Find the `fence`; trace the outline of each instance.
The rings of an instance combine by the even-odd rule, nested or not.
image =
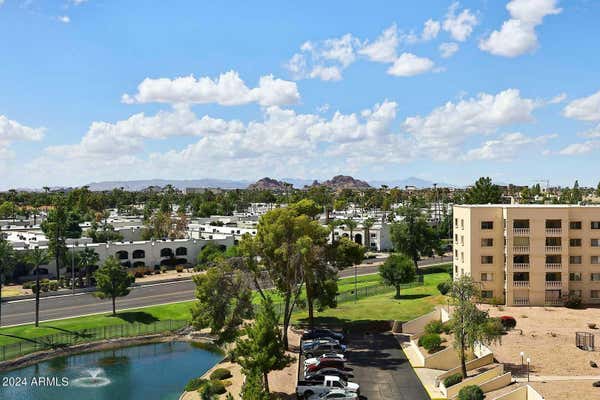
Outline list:
[[[42,336],[5,345],[0,346],[0,361],[4,361],[34,352],[44,350],[61,348],[77,344],[114,338],[129,337],[174,331],[187,326],[189,322],[185,320],[164,320],[146,324],[142,323],[136,323],[108,326],[86,329],[79,331],[66,331],[57,334]]]

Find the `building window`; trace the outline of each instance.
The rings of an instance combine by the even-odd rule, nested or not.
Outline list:
[[[591,224],[591,229],[600,229],[600,221],[592,221]]]
[[[570,256],[569,258],[569,262],[571,265],[575,265],[582,264],[582,256]]]
[[[461,219],[461,229],[464,229],[464,219]]]
[[[591,290],[590,292],[590,296],[592,299],[596,299],[600,298],[600,290]]]
[[[590,263],[593,264],[600,264],[600,256],[591,256],[591,258]]]
[[[569,244],[570,242],[570,247],[581,247],[582,245],[582,241],[579,237],[578,239],[570,239]]]
[[[513,275],[513,281],[521,282],[524,281],[529,281],[529,273],[527,272],[514,272]]]
[[[485,238],[481,240],[481,246],[484,247],[493,247],[493,239],[491,238]]]
[[[455,234],[455,242],[458,243],[458,234]]]
[[[493,273],[485,272],[486,273],[481,273],[481,280],[482,282],[486,282],[493,281]]]
[[[493,264],[493,256],[481,256],[481,264]]]
[[[455,249],[455,257],[459,258],[458,257],[458,251],[459,250]]]
[[[600,247],[600,239],[591,239],[591,247]]]
[[[545,225],[546,229],[560,229],[562,226],[562,222],[559,218],[559,220],[546,220]]]
[[[489,230],[493,229],[493,221],[482,221],[481,224],[481,229],[485,230]]]
[[[582,291],[580,290],[569,290],[569,297],[580,298],[582,297]]]
[[[570,224],[570,229],[575,230],[581,230],[582,228],[582,222],[580,221],[571,221]]]
[[[592,273],[590,275],[591,277],[591,281],[600,281],[600,273]]]
[[[514,220],[513,223],[513,228],[522,229],[528,229],[530,226],[529,220]]]
[[[464,245],[464,236],[461,235],[461,242],[460,240],[461,245]]]
[[[582,281],[582,273],[580,272],[573,272],[569,274],[569,280],[572,281]]]
[[[455,265],[455,273],[458,273],[458,265]]]
[[[560,255],[546,255],[546,264],[561,264],[562,262],[562,256]]]
[[[561,237],[546,237],[545,241],[545,245],[547,246],[554,247],[559,247],[563,244],[562,243]]]
[[[530,260],[530,259],[529,255],[523,254],[525,255],[513,255],[513,264],[529,264]]]
[[[482,290],[481,293],[481,297],[485,299],[489,299],[493,298],[493,291],[491,290]]]
[[[459,227],[458,226],[458,218],[455,218],[455,226]]]

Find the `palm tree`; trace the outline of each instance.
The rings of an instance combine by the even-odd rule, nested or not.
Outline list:
[[[86,247],[80,254],[80,266],[84,267],[86,279],[86,285],[89,286],[90,284],[91,276],[89,268],[94,265],[96,265],[99,261],[99,257],[97,253],[92,249]]]
[[[353,233],[354,231],[357,227],[358,226],[357,222],[350,218],[348,218],[344,220],[344,224],[346,227],[350,232],[350,238],[353,242],[354,240]]]
[[[373,226],[375,221],[373,218],[368,218],[364,220],[362,224],[364,229],[365,239],[364,244],[368,251],[369,248],[370,250],[370,230]]]
[[[1,324],[1,308],[2,300],[1,296],[2,286],[4,282],[4,278],[5,274],[11,271],[14,266],[16,261],[14,251],[10,243],[4,239],[0,231],[0,326]]]
[[[339,220],[333,219],[331,219],[327,224],[331,232],[331,243],[334,244],[335,242],[335,228],[338,227],[343,224],[343,222]]]
[[[40,293],[40,278],[39,269],[40,265],[44,265],[48,264],[49,260],[49,256],[47,251],[40,249],[36,246],[34,249],[29,251],[26,255],[26,260],[28,263],[33,265],[36,271],[36,290],[35,313],[35,326],[38,327],[39,325],[39,315]]]

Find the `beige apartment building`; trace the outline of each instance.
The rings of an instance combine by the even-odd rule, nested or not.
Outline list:
[[[509,305],[561,305],[568,296],[580,297],[585,304],[600,303],[600,206],[558,205],[454,205],[454,275],[469,274],[477,281],[481,283],[482,297]]]

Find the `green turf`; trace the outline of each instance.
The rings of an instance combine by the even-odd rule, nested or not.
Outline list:
[[[449,279],[449,274],[441,272],[424,275],[424,286],[401,290],[401,300],[394,299],[395,290],[391,289],[388,293],[367,297],[356,302],[350,301],[339,304],[337,308],[327,309],[322,312],[318,312],[314,315],[324,321],[341,322],[368,320],[392,320],[405,321],[410,320],[433,310],[436,305],[445,303],[445,297],[440,294],[436,287],[438,283]],[[307,312],[299,312],[294,314],[293,321],[298,322],[307,319]]]

